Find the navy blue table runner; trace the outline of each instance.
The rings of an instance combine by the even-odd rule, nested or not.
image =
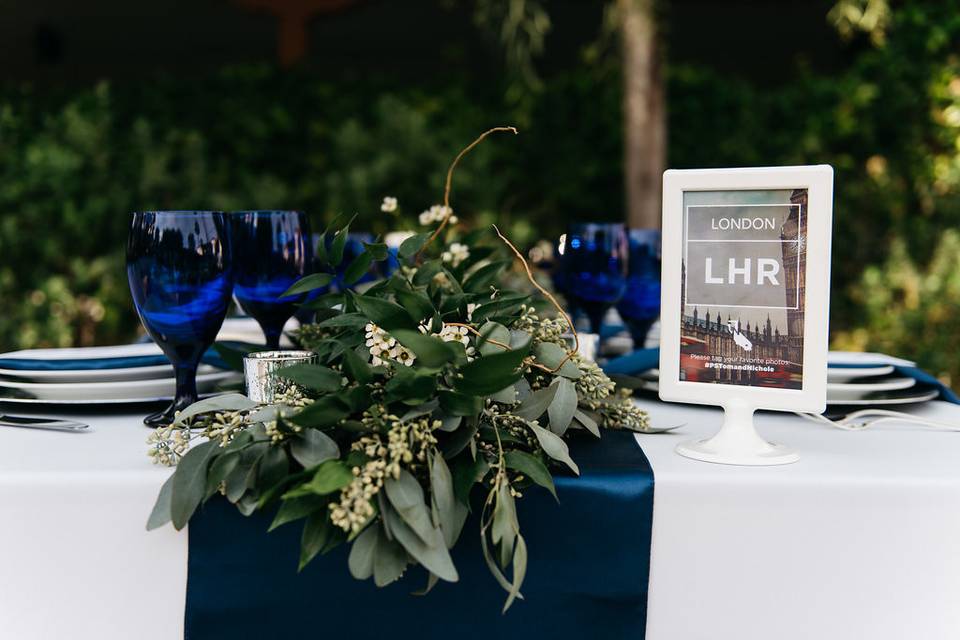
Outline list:
[[[558,505],[546,491],[531,486],[517,503],[521,527],[530,551],[523,601],[517,601],[505,615],[500,613],[506,594],[488,573],[480,552],[478,519],[472,514],[452,554],[461,580],[454,584],[441,582],[426,596],[410,595],[424,587],[427,575],[419,568],[409,570],[399,582],[378,590],[370,579],[360,583],[348,574],[345,545],[324,556],[318,556],[300,575],[296,572],[302,523],[289,524],[267,534],[271,515],[242,516],[223,499],[212,500],[190,522],[185,637],[189,640],[208,640],[258,638],[277,640],[317,637],[463,640],[644,638],[653,508],[654,477],[647,459],[630,433],[605,432],[602,439],[576,438],[570,450],[583,475],[557,477]]]

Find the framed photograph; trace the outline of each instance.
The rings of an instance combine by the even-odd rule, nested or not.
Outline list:
[[[755,409],[823,412],[826,400],[833,169],[828,165],[810,166],[666,171],[663,180],[662,290],[659,394],[665,400],[724,406],[729,422],[734,414],[751,418]],[[724,440],[704,441],[698,460],[724,456],[717,449]],[[772,460],[797,457],[782,447],[750,464],[773,464]],[[753,430],[752,446],[764,450]],[[741,457],[751,457],[746,444]]]

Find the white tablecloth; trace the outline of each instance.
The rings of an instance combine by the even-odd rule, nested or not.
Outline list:
[[[943,640],[960,638],[960,435],[891,424],[855,434],[821,426],[787,415],[762,414],[757,417],[763,435],[796,448],[803,456],[798,464],[772,468],[729,467],[690,461],[672,453],[678,440],[710,434],[723,417],[718,410],[644,401],[657,425],[688,423],[676,433],[637,436],[654,470],[656,481],[647,640],[849,640],[854,638]],[[176,640],[182,637],[188,537],[168,527],[149,533],[143,528],[155,496],[169,471],[148,464],[144,441],[148,433],[135,416],[76,417],[92,424],[93,433],[79,435],[0,428],[0,639]],[[917,412],[960,424],[960,407],[932,402]]]

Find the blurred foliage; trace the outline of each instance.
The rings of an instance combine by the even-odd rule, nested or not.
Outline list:
[[[523,123],[520,137],[499,137],[476,149],[458,171],[451,202],[462,219],[478,224],[496,220],[521,244],[557,233],[569,220],[613,220],[622,217],[621,78],[609,27],[576,68],[550,72],[525,100],[515,100],[515,76],[494,87],[436,78],[414,87],[374,76],[337,85],[301,71],[280,72],[261,66],[234,67],[199,79],[150,78],[124,86],[103,84],[60,94],[13,86],[0,91],[0,231],[0,348],[102,343],[129,338],[136,326],[121,265],[129,211],[158,208],[301,208],[311,213],[317,226],[340,212],[360,213],[358,227],[378,232],[415,225],[418,212],[441,200],[445,166],[464,144],[492,125]],[[960,363],[949,363],[934,335],[890,331],[899,310],[906,324],[925,314],[947,334],[960,335],[960,312],[937,321],[934,301],[908,308],[879,302],[896,295],[904,274],[926,274],[946,281],[955,277],[957,263],[933,258],[950,250],[943,230],[958,226],[960,214],[960,2],[925,0],[893,5],[875,0],[842,0],[830,16],[849,38],[850,63],[830,76],[799,64],[773,83],[759,84],[699,67],[671,67],[668,78],[669,164],[674,167],[831,163],[836,169],[833,332],[840,342],[916,356],[933,371],[960,381]],[[385,194],[399,198],[400,218],[380,213],[379,204]],[[510,16],[488,13],[477,18],[511,27],[510,37],[520,37]],[[960,304],[956,291],[943,289],[937,302],[955,310]],[[541,2],[502,5],[526,12],[541,15]],[[537,52],[537,39],[527,34],[528,54]]]

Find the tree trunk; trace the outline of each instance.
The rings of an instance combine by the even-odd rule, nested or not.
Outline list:
[[[623,53],[624,174],[627,222],[633,228],[659,228],[661,223],[661,194],[662,176],[666,163],[666,136],[665,103],[661,57],[654,12],[654,0],[617,0],[619,5]]]

